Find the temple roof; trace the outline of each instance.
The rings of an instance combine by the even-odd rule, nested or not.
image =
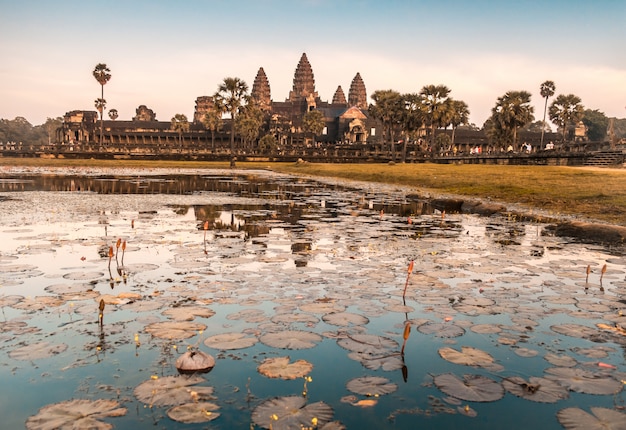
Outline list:
[[[315,82],[312,68],[305,53],[303,53],[294,73],[293,85],[293,89],[289,94],[289,101],[296,101],[301,99],[305,99],[311,95],[316,98],[319,96],[315,90]]]
[[[347,104],[345,95],[341,86],[338,86],[337,90],[336,90],[332,100],[332,104]]]
[[[251,97],[258,103],[260,108],[265,111],[269,111],[271,108],[271,92],[270,88],[269,81],[262,66],[258,71],[253,84],[251,92]]]
[[[353,79],[350,87],[348,99],[348,104],[351,106],[356,106],[362,109],[367,109],[368,106],[367,101],[367,97],[365,85],[358,71],[356,75]]]

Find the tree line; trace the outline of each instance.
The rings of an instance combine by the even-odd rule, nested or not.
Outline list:
[[[554,96],[556,89],[554,82],[548,80],[541,84],[539,90],[544,101],[543,120],[535,121],[534,108],[531,104],[531,94],[527,91],[508,91],[497,99],[489,117],[481,128],[468,123],[470,111],[466,102],[450,97],[451,90],[446,85],[425,85],[419,92],[402,94],[392,89],[375,91],[371,96],[372,102],[368,108],[369,114],[381,122],[383,142],[390,142],[394,154],[398,143],[402,143],[401,153],[405,155],[407,142],[420,141],[431,148],[454,147],[456,129],[464,126],[485,132],[492,144],[517,146],[518,133],[522,130],[542,132],[541,145],[543,149],[543,133],[550,130],[546,120],[546,116],[557,126],[563,142],[572,141],[575,127],[582,121],[587,129],[587,138],[591,141],[605,141],[611,121],[599,110],[585,109],[580,98],[573,94],[558,94],[548,106],[549,99]],[[201,119],[202,124],[211,134],[213,147],[215,147],[215,134],[222,131],[225,118],[230,118],[230,150],[234,152],[236,135],[244,148],[256,146],[266,151],[274,149],[284,137],[293,131],[295,124],[277,115],[268,117],[250,93],[246,82],[236,77],[227,77],[218,85],[218,89],[210,99],[212,107]],[[0,119],[0,142],[21,142],[31,145],[51,143],[56,129],[62,125],[62,118],[48,118],[42,126],[33,126],[24,118],[18,117],[13,120]],[[92,73],[101,88],[100,96],[95,100],[94,105],[100,116],[100,142],[102,139],[104,114],[107,102],[104,96],[104,87],[111,78],[111,71],[105,63],[98,63]],[[310,135],[313,140],[321,134],[325,124],[321,111],[313,110],[304,114],[299,131]],[[177,132],[181,141],[184,133],[189,131],[190,125],[186,115],[178,113],[171,118],[171,129]],[[614,138],[626,137],[626,119],[613,120],[612,131]],[[110,109],[108,115],[114,121],[118,116],[117,109]],[[449,127],[452,131],[451,135],[434,132]]]

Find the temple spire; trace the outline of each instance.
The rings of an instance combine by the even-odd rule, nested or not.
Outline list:
[[[318,95],[315,89],[315,82],[312,68],[305,53],[303,53],[295,71],[293,82],[293,88],[289,95],[289,101],[296,101],[309,98],[312,96],[317,99]]]
[[[356,75],[353,79],[350,87],[348,99],[348,104],[351,106],[355,106],[362,109],[367,109],[367,97],[365,85],[358,71]]]
[[[345,95],[341,86],[338,86],[337,90],[336,90],[332,100],[332,104],[347,104]]]
[[[271,92],[270,88],[269,81],[264,71],[263,66],[258,71],[253,84],[251,92],[251,96],[258,104],[262,111],[269,111],[271,108]]]

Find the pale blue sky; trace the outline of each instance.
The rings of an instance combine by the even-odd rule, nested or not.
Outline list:
[[[531,91],[537,120],[543,116],[543,103],[538,86],[547,79],[555,81],[557,94],[577,94],[586,108],[601,110],[608,116],[626,117],[626,0],[517,0],[445,0],[437,1],[407,0],[135,0],[90,1],[0,0],[0,118],[24,117],[35,125],[74,109],[94,110],[93,101],[100,96],[100,88],[91,73],[97,63],[107,63],[113,76],[104,89],[108,109],[116,108],[124,121],[132,118],[138,105],[145,104],[156,112],[158,120],[169,121],[177,112],[192,117],[196,97],[213,94],[225,77],[240,77],[251,87],[259,67],[263,67],[270,82],[273,101],[284,101],[292,87],[293,74],[301,55],[305,51],[314,71],[317,91],[322,99],[330,101],[339,84],[347,95],[353,77],[360,72],[369,96],[376,90],[393,89],[402,93],[417,92],[426,84],[447,84],[453,98],[465,101],[471,110],[470,120],[481,127],[498,97],[510,90]]]

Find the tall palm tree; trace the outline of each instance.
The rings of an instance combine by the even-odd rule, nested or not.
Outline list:
[[[451,90],[446,85],[428,85],[423,87],[420,93],[424,100],[424,104],[426,108],[426,116],[427,122],[431,129],[431,147],[434,147],[435,139],[435,128],[445,122],[445,118],[449,115],[449,105],[447,105],[448,96]]]
[[[190,125],[187,116],[183,114],[176,114],[171,120],[171,128],[178,133],[179,137],[179,145],[182,149],[182,134],[189,131]]]
[[[211,131],[211,145],[212,149],[215,149],[215,135],[216,131],[220,130],[223,124],[222,116],[224,112],[224,106],[220,104],[218,98],[214,96],[213,99],[213,106],[204,116],[201,121],[205,128]]]
[[[103,90],[104,86],[111,78],[110,70],[105,63],[98,63],[95,67],[92,73],[94,77],[98,82],[101,86],[101,95],[100,99],[104,101],[104,97]],[[100,112],[101,127],[100,128],[100,144],[102,144],[103,134],[103,118],[104,106],[102,106],[102,110],[98,111]]]
[[[312,134],[313,139],[313,143],[315,146],[315,136],[320,135],[322,132],[325,126],[324,116],[322,112],[318,110],[313,110],[305,113],[302,120],[302,126],[304,131]]]
[[[540,149],[543,149],[544,134],[546,125],[545,121],[546,117],[548,98],[555,94],[555,84],[552,80],[547,80],[541,84],[540,89],[540,94],[545,100],[544,106],[544,110],[541,134],[541,138]]]
[[[467,124],[469,120],[469,114],[470,114],[468,106],[464,101],[456,100],[451,100],[451,114],[450,123],[452,126],[452,132],[451,145],[454,146],[456,129],[460,126],[458,125]]]
[[[240,108],[244,105],[248,97],[248,86],[242,79],[235,77],[228,77],[218,86],[218,91],[215,96],[219,103],[224,106],[226,112],[230,113],[231,119],[231,132],[230,145],[231,157],[234,153],[234,147],[235,125]]]
[[[404,136],[402,150],[402,163],[406,162],[407,143],[414,134],[423,127],[425,119],[425,107],[423,102],[423,98],[420,94],[412,93],[402,95],[403,112],[402,123],[402,129]]]
[[[391,143],[391,154],[394,162],[396,157],[395,144],[395,140],[394,133],[397,125],[401,123],[404,109],[401,95],[397,91],[391,90],[377,90],[370,96],[375,103],[370,105],[368,110],[371,115],[382,122],[383,128],[383,142],[388,135]]]
[[[108,115],[112,121],[117,119],[119,115],[117,109],[110,109]]]
[[[550,120],[558,126],[562,130],[563,142],[566,142],[566,135],[569,129],[583,119],[584,115],[584,108],[581,103],[581,99],[577,96],[572,94],[566,95],[561,94],[553,101],[549,108],[549,114]]]
[[[517,142],[517,130],[526,125],[534,120],[534,108],[530,105],[531,95],[528,91],[509,91],[497,99],[496,105],[492,110],[492,114],[491,119],[498,136],[507,140],[515,146]]]

